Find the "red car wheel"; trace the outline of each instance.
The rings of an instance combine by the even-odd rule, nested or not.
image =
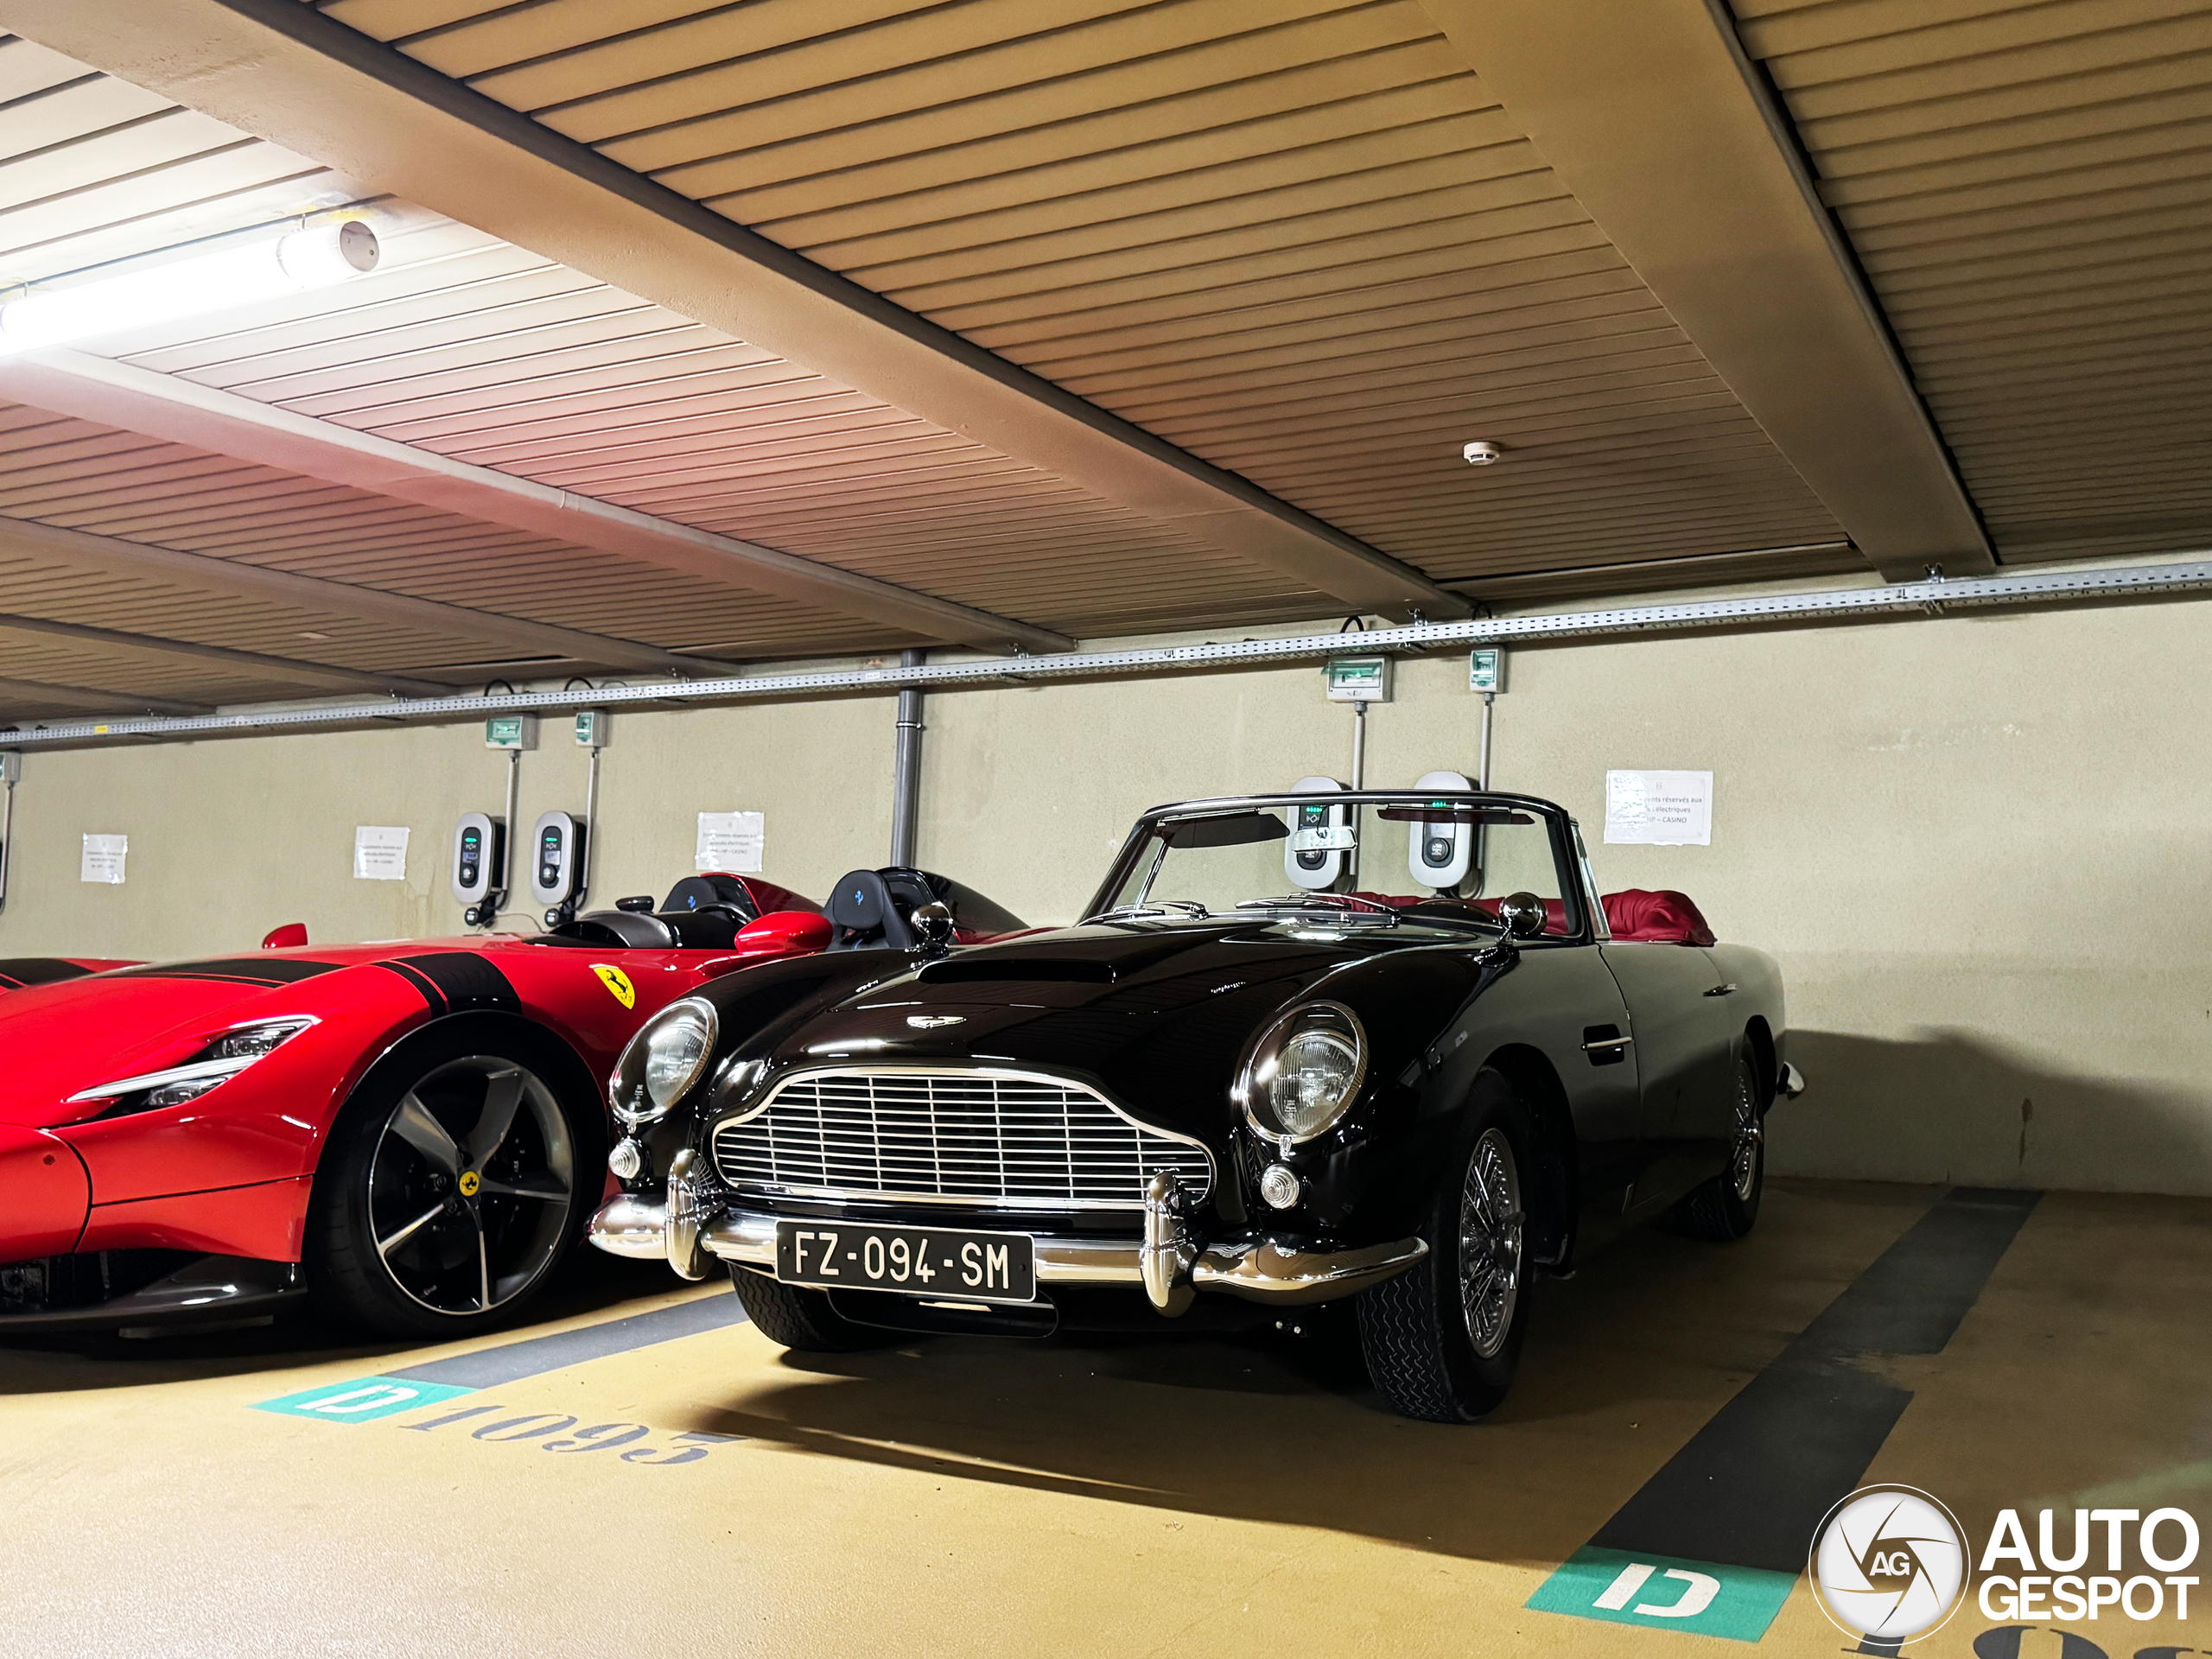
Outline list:
[[[347,1102],[318,1179],[310,1227],[317,1288],[340,1314],[393,1334],[446,1334],[499,1321],[521,1310],[573,1244],[600,1189],[604,1147],[595,1097],[579,1098],[579,1066],[550,1040],[519,1033],[437,1033],[434,1027],[380,1065]]]

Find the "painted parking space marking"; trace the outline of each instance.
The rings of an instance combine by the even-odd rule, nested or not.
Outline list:
[[[1860,1363],[1870,1357],[1940,1353],[1974,1304],[2041,1195],[2030,1190],[1953,1188],[1854,1280],[1786,1349],[1732,1397],[1525,1605],[1580,1617],[1760,1639],[1799,1573],[1821,1520],[1860,1483],[1913,1395]],[[1754,1630],[1705,1630],[1695,1615],[1670,1618],[1636,1610],[1665,1602],[1672,1588],[1639,1595],[1619,1608],[1598,1605],[1604,1586],[1584,1597],[1586,1560],[1661,1565],[1717,1580],[1712,1605],[1751,1608],[1757,1599],[1730,1589],[1745,1573],[1782,1578],[1784,1586]]]
[[[496,1403],[472,1403],[450,1413],[434,1410],[449,1402],[590,1361],[744,1323],[745,1315],[734,1291],[725,1291],[639,1314],[394,1370],[391,1373],[324,1384],[253,1404],[253,1409],[329,1422],[381,1421],[432,1408],[429,1420],[393,1423],[398,1428],[428,1433],[468,1423],[468,1437],[486,1442],[536,1444],[541,1450],[569,1455],[605,1450],[628,1464],[664,1466],[701,1461],[713,1446],[746,1438],[695,1431],[666,1431],[636,1423],[582,1424],[575,1414],[518,1410]]]
[[[341,1422],[369,1421],[429,1405],[469,1392],[469,1389],[374,1376],[326,1385],[254,1404],[253,1409]]]
[[[643,1313],[397,1369],[391,1373],[394,1377],[476,1389],[502,1385],[590,1361],[742,1323],[746,1317],[733,1287]]]
[[[1530,1609],[1645,1627],[1671,1629],[1697,1635],[1755,1642],[1764,1636],[1794,1586],[1795,1573],[1702,1561],[1648,1552],[1641,1554],[1590,1546],[1577,1551],[1525,1604]]]

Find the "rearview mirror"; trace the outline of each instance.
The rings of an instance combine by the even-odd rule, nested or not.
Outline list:
[[[1518,939],[1535,937],[1544,931],[1548,917],[1542,901],[1532,893],[1523,891],[1508,895],[1500,901],[1497,914],[1508,937]]]
[[[953,911],[941,902],[932,902],[916,906],[909,918],[912,930],[925,949],[934,951],[946,948],[954,936],[956,925]]]

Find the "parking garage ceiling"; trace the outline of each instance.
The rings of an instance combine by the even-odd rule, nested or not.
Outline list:
[[[0,0],[0,283],[49,286],[302,214],[365,211],[385,241],[378,270],[336,289],[0,360],[0,712],[11,718],[480,683],[492,674],[632,672],[937,643],[1037,650],[1071,638],[1367,612],[1440,618],[1476,601],[1840,571],[1912,574],[2202,546],[2212,524],[2201,417],[2208,353],[2200,262],[2212,234],[2212,18],[2171,0],[1650,0],[1629,22],[1605,0],[1158,0],[755,1]],[[1496,467],[1459,460],[1476,438],[1504,446]]]

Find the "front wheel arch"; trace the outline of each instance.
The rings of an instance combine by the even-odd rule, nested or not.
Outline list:
[[[1743,1039],[1751,1052],[1760,1110],[1763,1114],[1774,1104],[1780,1069],[1777,1049],[1770,1029],[1764,1016],[1754,1015],[1748,1023]]]
[[[563,1089],[575,1089],[578,1099],[592,1096],[599,1101],[602,1127],[607,1116],[603,1087],[574,1046],[561,1032],[538,1020],[520,1014],[489,1010],[473,1010],[432,1019],[388,1039],[384,1048],[346,1084],[332,1110],[332,1119],[317,1144],[315,1166],[303,1173],[312,1176],[319,1173],[323,1154],[327,1150],[337,1114],[355,1096],[382,1083],[388,1075],[416,1062],[421,1053],[448,1038],[496,1043],[505,1037],[530,1044],[551,1044],[562,1058]]]
[[[1565,1268],[1572,1254],[1574,1220],[1580,1211],[1578,1146],[1570,1102],[1552,1064],[1540,1050],[1523,1045],[1510,1045],[1496,1051],[1484,1062],[1484,1069],[1497,1071],[1508,1080],[1532,1124],[1540,1159],[1532,1195],[1542,1200],[1533,1207],[1530,1259],[1547,1268]]]

